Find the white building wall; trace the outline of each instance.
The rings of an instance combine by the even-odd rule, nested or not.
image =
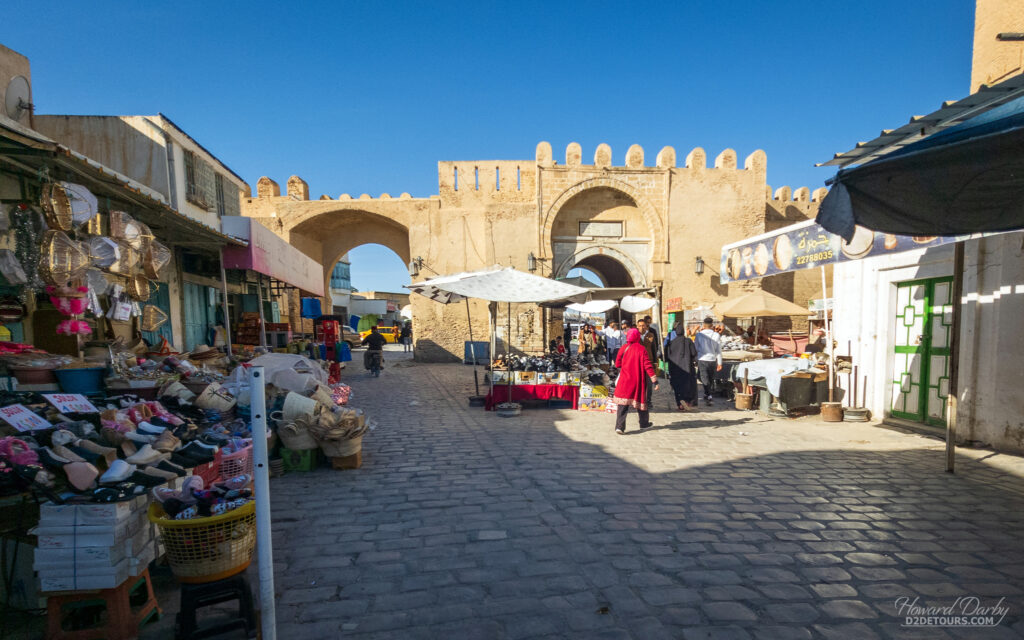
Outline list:
[[[1019,391],[1024,372],[1024,234],[1016,233],[969,241],[966,245],[960,360],[961,403],[958,415],[958,440],[986,444],[1005,451],[1024,452],[1024,392]],[[834,273],[835,296],[834,323],[837,355],[852,355],[860,377],[859,394],[876,419],[885,419],[892,401],[893,359],[893,334],[896,311],[896,283],[953,275],[953,245],[837,264]],[[838,381],[845,390],[850,385],[845,375]],[[867,378],[866,391],[862,379]]]

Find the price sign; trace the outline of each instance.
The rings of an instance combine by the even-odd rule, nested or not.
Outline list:
[[[52,428],[52,425],[32,412],[22,405],[16,404],[0,408],[0,419],[6,422],[19,431],[28,431]]]
[[[78,394],[42,394],[56,409],[62,413],[98,413],[98,409],[88,401],[84,395]]]

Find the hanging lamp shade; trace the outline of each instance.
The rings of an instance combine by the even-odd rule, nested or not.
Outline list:
[[[171,261],[171,253],[170,249],[154,240],[147,244],[143,256],[143,268],[146,276],[157,281],[160,277],[160,271]]]
[[[44,233],[40,249],[39,275],[48,284],[59,286],[83,274],[90,264],[89,252],[78,243],[72,240],[62,231],[50,230]]]
[[[156,331],[169,320],[168,315],[156,306],[149,304],[143,308],[141,323],[141,330],[149,332]]]
[[[42,190],[40,202],[46,223],[51,230],[68,231],[72,228],[73,221],[71,204],[67,194],[61,185],[56,183],[44,183]]]
[[[149,281],[142,273],[128,278],[126,290],[129,296],[140,302],[148,300],[150,293]]]

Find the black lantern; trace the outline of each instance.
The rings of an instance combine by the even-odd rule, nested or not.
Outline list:
[[[527,266],[529,271],[532,272],[536,271],[537,267],[537,260],[534,254],[531,251],[528,255]]]
[[[704,270],[704,262],[701,256],[697,256],[695,262],[695,273],[698,275],[702,275]]]

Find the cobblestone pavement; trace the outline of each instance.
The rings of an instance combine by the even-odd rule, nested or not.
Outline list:
[[[344,637],[494,639],[547,638],[1010,638],[1024,632],[1024,551],[1020,544],[1024,523],[1024,463],[1018,458],[971,450],[960,456],[957,475],[945,474],[941,441],[874,425],[828,424],[814,420],[772,420],[718,406],[698,413],[669,412],[666,384],[658,395],[653,429],[640,433],[633,414],[626,436],[614,436],[611,415],[537,409],[507,420],[466,405],[473,384],[470,366],[396,363],[391,355],[383,377],[372,380],[353,366],[344,374],[355,390],[353,405],[364,408],[379,426],[365,438],[363,469],[290,474],[272,482],[279,637],[288,640]],[[959,596],[977,596],[986,607],[1002,599],[1009,612],[995,628],[904,628],[895,603],[905,597],[921,606],[948,606]]]

